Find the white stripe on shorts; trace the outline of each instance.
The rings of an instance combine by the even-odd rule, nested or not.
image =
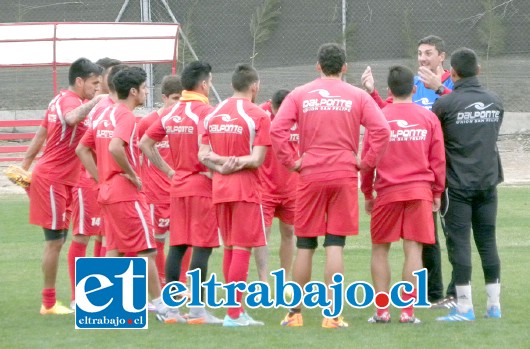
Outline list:
[[[57,217],[56,215],[57,213],[54,194],[53,190],[53,186],[51,184],[50,189],[50,202],[52,214],[52,225],[51,229],[53,230],[57,230]]]
[[[85,235],[84,228],[84,214],[85,216],[84,207],[84,201],[83,197],[82,190],[81,188],[78,188],[78,192],[79,212],[79,234],[81,235]]]
[[[152,243],[151,245],[149,230],[144,216],[138,201],[135,201],[135,208],[141,221],[143,229],[144,229],[144,233],[148,248],[150,249],[153,248]]]

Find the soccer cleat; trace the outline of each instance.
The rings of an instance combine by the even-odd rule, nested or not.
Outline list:
[[[409,316],[406,312],[401,313],[401,314],[399,322],[401,323],[420,324],[421,322],[421,320],[420,320],[414,316]]]
[[[223,324],[223,320],[219,319],[205,309],[203,308],[198,311],[191,311],[187,318],[187,323],[192,325],[209,324],[215,325],[219,325]]]
[[[448,296],[436,302],[432,302],[431,305],[430,309],[451,309],[456,307],[456,301],[454,297],[452,296]]]
[[[250,326],[263,326],[264,324],[264,322],[255,320],[251,317],[245,312],[244,312],[239,316],[244,318],[248,321],[249,325]]]
[[[450,322],[467,321],[474,321],[475,317],[473,309],[469,309],[467,312],[463,313],[459,312],[457,308],[453,308],[448,315],[441,317],[439,317],[435,320],[440,321]]]
[[[56,302],[54,306],[50,308],[45,308],[45,306],[41,304],[40,314],[43,315],[61,315],[70,314],[74,313],[74,311],[63,305],[59,302]]]
[[[301,313],[288,313],[285,317],[281,322],[281,326],[292,327],[299,327],[303,326],[303,318]]]
[[[485,318],[500,319],[501,317],[501,310],[499,306],[492,306],[488,308],[486,314],[485,313]]]
[[[380,316],[378,316],[377,313],[373,316],[368,319],[368,323],[373,323],[371,324],[379,323],[383,323],[383,324],[392,322],[391,321],[391,318],[389,312],[385,312]]]
[[[157,320],[164,323],[168,324],[179,323],[186,323],[186,319],[181,315],[177,309],[170,309],[165,313],[161,313],[157,312],[156,315]]]
[[[241,315],[236,319],[232,319],[229,315],[226,315],[223,322],[223,326],[226,327],[240,327],[249,326],[249,321],[244,316],[243,318],[243,314],[239,314]]]
[[[322,327],[325,328],[346,328],[348,327],[348,323],[344,321],[343,317],[340,317],[336,318],[324,318],[322,322]]]

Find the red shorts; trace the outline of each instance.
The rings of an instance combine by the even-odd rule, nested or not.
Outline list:
[[[435,241],[433,216],[432,211],[432,202],[427,200],[416,200],[393,202],[386,204],[378,205],[377,198],[371,216],[371,222],[370,226],[372,241],[374,244],[397,242],[401,238],[432,245]]]
[[[216,204],[216,214],[220,232],[223,240],[224,246],[229,247],[235,246],[248,248],[265,246],[266,242],[264,220],[262,209],[260,204],[247,202],[228,202]]]
[[[72,200],[72,188],[71,186],[55,182],[37,175],[33,174],[29,192],[30,203],[29,206],[29,223],[40,226],[47,229],[56,230],[68,229],[71,211],[70,207]]]
[[[152,225],[147,204],[144,199],[136,201],[127,201],[101,205],[101,210],[103,219],[107,250],[117,250],[122,253],[135,252],[139,252],[151,249],[156,248]]]
[[[155,236],[165,235],[169,229],[170,225],[170,203],[165,203],[163,204],[149,204],[150,216],[153,223],[154,228]]]
[[[219,238],[218,227],[215,212],[215,208],[212,203],[212,199],[207,197],[192,196],[190,197],[171,197],[171,204],[170,246],[183,245],[188,245],[198,247],[219,247]]]
[[[96,236],[101,235],[101,211],[99,203],[97,202],[98,192],[99,191],[97,186],[91,187],[74,187],[72,190],[72,213],[73,235]]]
[[[262,202],[263,213],[266,227],[271,227],[273,218],[276,217],[281,221],[287,224],[294,225],[295,207],[295,195],[288,197],[263,197]]]
[[[308,237],[325,236],[326,233],[341,236],[349,236],[358,234],[358,220],[359,216],[358,203],[358,182],[357,178],[344,178],[329,181],[309,182],[299,181],[296,196],[295,231],[295,235],[301,237]]]

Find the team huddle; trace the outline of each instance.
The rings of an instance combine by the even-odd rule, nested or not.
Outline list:
[[[75,308],[75,258],[86,256],[89,239],[94,236],[94,256],[147,256],[150,308],[162,323],[215,324],[231,327],[265,325],[251,317],[243,307],[228,307],[223,320],[204,308],[191,308],[187,315],[161,301],[161,289],[166,283],[185,280],[185,271],[200,268],[202,282],[208,279],[208,264],[213,249],[223,245],[222,271],[226,283],[246,281],[253,251],[260,281],[267,282],[269,253],[267,245],[274,216],[278,218],[281,237],[279,258],[288,278],[302,286],[311,281],[313,256],[321,236],[326,254],[324,270],[325,283],[329,285],[336,273],[344,274],[343,251],[347,237],[359,234],[358,187],[364,195],[365,210],[371,217],[370,228],[372,243],[371,271],[375,292],[389,292],[391,276],[388,256],[391,243],[402,239],[405,258],[401,279],[415,286],[412,292],[401,292],[403,302],[417,298],[414,272],[426,267],[429,275],[428,296],[432,305],[451,309],[440,321],[475,321],[471,292],[471,229],[481,257],[487,293],[486,318],[500,318],[500,265],[495,238],[497,199],[496,185],[502,181],[502,169],[496,143],[504,111],[499,97],[481,87],[476,77],[480,69],[474,51],[462,47],[451,55],[451,71],[442,69],[445,53],[442,40],[432,35],[418,42],[418,76],[405,66],[390,66],[387,80],[389,97],[384,101],[376,89],[370,66],[363,72],[360,89],[342,80],[347,70],[345,51],[337,44],[324,44],[319,48],[316,67],[320,77],[291,91],[279,89],[267,103],[255,105],[260,86],[258,71],[248,64],[238,64],[232,76],[233,96],[211,107],[208,97],[212,82],[212,67],[204,61],[190,62],[178,76],[166,76],[162,83],[162,107],[138,121],[132,111],[146,102],[146,71],[106,57],[95,63],[80,57],[69,69],[69,87],[53,99],[20,167],[27,170],[46,141],[46,149],[34,168],[28,192],[30,200],[29,222],[44,229],[42,314],[70,314]],[[72,223],[72,239],[67,257],[72,292],[70,308],[57,301],[55,288],[60,252]],[[441,276],[441,260],[436,223],[439,211],[452,267],[452,278],[444,298]],[[280,323],[283,327],[303,326],[302,306],[294,306]],[[390,323],[390,307],[378,306],[369,323]],[[420,324],[412,305],[401,309],[399,323]],[[322,319],[323,328],[346,328],[349,324],[341,316]],[[235,296],[240,304],[243,294],[238,291]],[[365,130],[360,148],[361,125]],[[167,257],[164,252],[167,239],[169,243]]]

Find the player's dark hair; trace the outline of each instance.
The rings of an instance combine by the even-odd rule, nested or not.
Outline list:
[[[458,76],[462,78],[472,77],[477,75],[479,69],[478,62],[478,58],[475,52],[471,49],[463,47],[458,49],[452,53],[450,61],[451,66]]]
[[[418,47],[423,44],[434,46],[436,50],[437,50],[439,54],[446,52],[444,40],[437,36],[433,35],[429,35],[429,36],[423,38],[419,40],[417,45]]]
[[[414,73],[407,67],[400,65],[394,65],[389,68],[389,71],[387,81],[388,86],[393,96],[398,97],[406,97],[411,95],[414,85]]]
[[[278,110],[280,106],[285,98],[290,92],[289,90],[285,89],[280,89],[273,94],[271,100],[272,107],[277,110]]]
[[[207,80],[212,70],[211,64],[201,61],[193,61],[186,66],[183,70],[180,77],[183,89],[188,90],[193,90],[198,87],[203,80]]]
[[[80,77],[84,80],[92,76],[99,76],[103,74],[103,69],[98,65],[85,58],[79,58],[70,65],[68,77],[70,87],[75,85],[76,78]]]
[[[132,88],[139,90],[141,85],[146,81],[146,72],[142,68],[136,67],[126,67],[118,72],[112,79],[112,83],[113,83],[119,99],[122,100],[127,99]]]
[[[183,88],[180,77],[175,75],[168,75],[163,78],[161,86],[161,91],[162,95],[168,97],[172,94],[176,93],[181,94]]]
[[[117,92],[116,91],[113,81],[114,76],[120,71],[128,67],[127,65],[123,64],[119,64],[117,65],[111,66],[108,75],[108,85],[109,91],[113,92]]]
[[[105,58],[100,58],[100,59],[96,61],[96,64],[100,66],[106,70],[112,67],[123,63],[120,60],[114,59],[107,57],[103,57]]]
[[[238,64],[232,76],[232,85],[234,90],[238,92],[244,92],[248,91],[251,85],[259,80],[259,76],[257,70],[249,64]]]
[[[334,76],[339,75],[341,71],[343,66],[346,62],[346,55],[345,51],[342,47],[337,44],[333,43],[327,43],[319,47],[317,59],[323,73],[327,76]]]

